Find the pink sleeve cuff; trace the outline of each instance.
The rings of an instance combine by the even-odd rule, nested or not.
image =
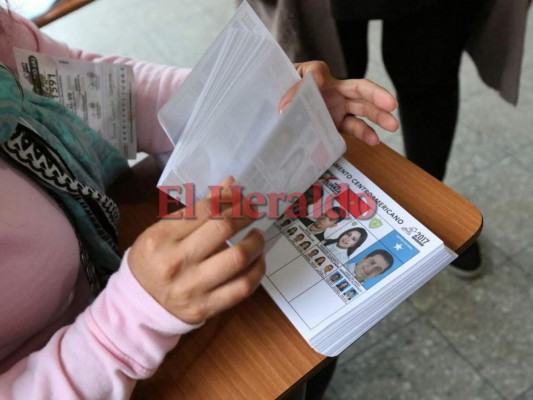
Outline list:
[[[160,304],[145,290],[132,273],[127,260],[128,260],[129,248],[125,253],[122,260],[120,268],[117,275],[123,279],[122,284],[130,289],[129,295],[132,297],[131,301],[133,301],[148,314],[152,317],[154,323],[158,323],[170,332],[182,335],[202,326],[204,322],[197,324],[189,324],[182,321],[167,310]]]
[[[123,258],[119,271],[111,277],[105,290],[98,296],[85,314],[87,323],[96,336],[120,358],[135,369],[133,362],[143,369],[150,370],[157,368],[167,352],[171,350],[177,343],[180,336],[204,324],[191,325],[183,322],[165,309],[143,288],[132,274],[127,261],[128,250]]]

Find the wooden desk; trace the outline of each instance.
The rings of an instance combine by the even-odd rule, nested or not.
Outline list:
[[[57,19],[83,6],[88,4],[94,0],[59,0],[46,12],[39,16],[34,19],[35,24],[39,27],[41,27],[56,20]]]
[[[171,352],[162,366],[152,379],[139,383],[134,393],[133,399],[197,399],[201,400],[220,399],[276,399],[320,369],[328,360],[311,349],[261,287],[252,297],[233,309],[207,322],[204,327],[183,337],[176,349]],[[355,140],[348,139],[349,149],[345,157],[396,200],[400,204],[441,238],[451,249],[460,252],[470,244],[480,232],[482,225],[482,216],[474,205],[418,168],[385,145],[371,148]],[[119,228],[122,249],[128,247],[143,229],[157,219],[157,190],[154,185],[160,173],[152,159],[147,159],[135,167],[131,176],[115,188],[122,213]]]

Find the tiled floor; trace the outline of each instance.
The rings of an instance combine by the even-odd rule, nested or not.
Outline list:
[[[475,203],[484,214],[485,226],[480,239],[487,274],[473,282],[464,282],[444,271],[340,356],[339,365],[326,399],[424,399],[485,400],[500,399],[533,400],[533,248],[533,173],[533,24],[529,24],[519,107],[510,106],[480,82],[469,59],[465,57],[462,68],[462,103],[459,124],[446,182]],[[147,60],[190,66],[197,60],[233,12],[233,0],[100,0],[45,28],[49,33],[76,46],[107,54],[124,54]],[[379,60],[379,22],[371,25],[371,57],[369,77],[387,87],[392,87]],[[383,134],[383,140],[401,152],[401,135]]]

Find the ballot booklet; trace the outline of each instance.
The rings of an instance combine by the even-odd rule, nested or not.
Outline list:
[[[337,131],[313,78],[304,78],[294,98],[282,115],[278,111],[280,100],[289,88],[300,80],[294,66],[248,4],[244,2],[178,90],[159,112],[159,120],[175,147],[158,182],[160,189],[185,203],[191,194],[181,189],[194,187],[193,200],[200,199],[227,176],[233,176],[243,195],[255,200],[262,217],[255,220],[250,228],[259,228],[265,232],[267,243],[267,269],[262,285],[296,328],[316,351],[327,356],[337,355],[391,311],[452,260],[455,256],[440,240],[341,156],[345,150],[345,143]]]

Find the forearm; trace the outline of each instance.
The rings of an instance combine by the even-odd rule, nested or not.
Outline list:
[[[107,287],[97,298],[77,319],[74,324],[63,328],[54,335],[44,348],[20,361],[0,377],[0,398],[11,399],[60,398],[120,399],[129,398],[136,381],[150,376],[159,366],[167,352],[175,346],[181,335],[196,327],[182,322],[164,309],[144,290],[131,273],[125,257],[120,269],[110,280]]]

